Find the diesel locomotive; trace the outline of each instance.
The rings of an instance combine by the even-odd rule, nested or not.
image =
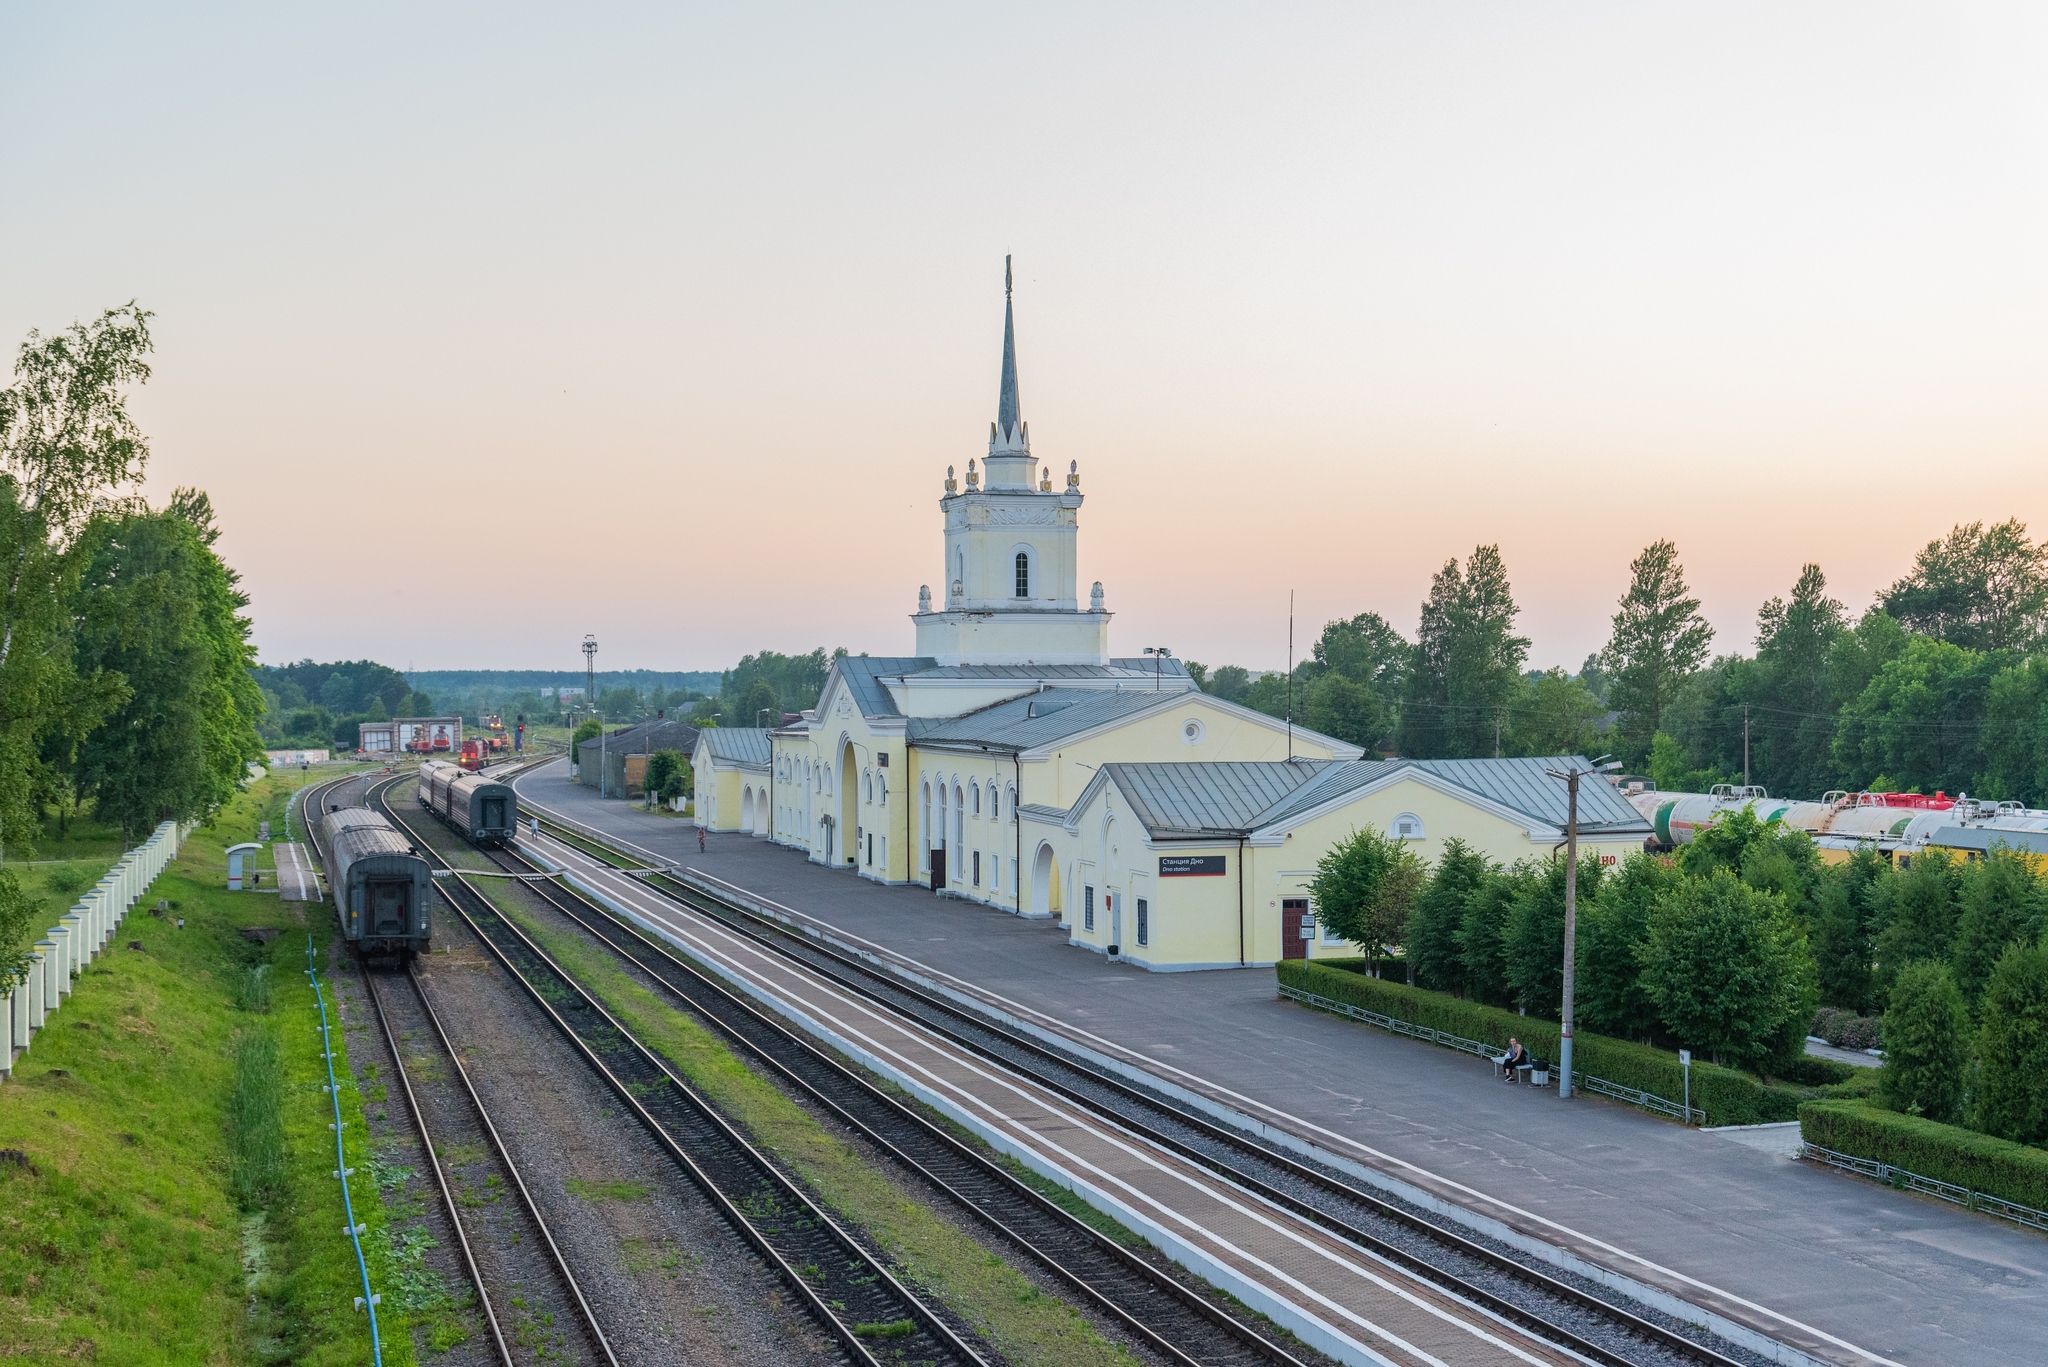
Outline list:
[[[379,813],[362,807],[347,807],[328,812],[321,820],[322,843],[327,853],[329,881],[343,935],[364,956],[395,956],[404,960],[428,951],[431,933],[431,871],[426,861],[414,851],[408,840]]]
[[[418,802],[470,842],[482,846],[509,846],[514,843],[517,808],[516,796],[509,785],[438,759],[421,764],[418,787]]]

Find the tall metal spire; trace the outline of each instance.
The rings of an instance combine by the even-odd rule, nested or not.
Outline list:
[[[1011,256],[1005,255],[1005,324],[1000,395],[997,424],[999,437],[1006,444],[1015,443],[1020,421],[1018,391],[1015,355],[1013,310],[1011,301],[1012,287]]]

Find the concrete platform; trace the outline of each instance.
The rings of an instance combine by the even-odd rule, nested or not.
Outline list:
[[[916,889],[881,887],[746,836],[713,836],[699,856],[694,827],[570,785],[556,763],[521,780],[521,792],[584,821],[895,951],[940,978],[950,975],[1052,1020],[1097,1051],[1127,1058],[1194,1093],[1221,1098],[1266,1123],[1621,1273],[1808,1344],[1815,1356],[1846,1363],[2037,1364],[2048,1360],[2048,1240],[1927,1198],[1895,1192],[1715,1134],[1685,1129],[1616,1103],[1500,1085],[1484,1062],[1279,1002],[1270,969],[1153,975],[1068,946],[1062,930]]]

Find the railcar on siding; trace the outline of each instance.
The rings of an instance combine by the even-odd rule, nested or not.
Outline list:
[[[517,814],[517,799],[510,786],[481,774],[468,772],[446,761],[431,760],[421,765],[417,801],[470,842],[482,846],[509,846],[514,843]]]
[[[322,843],[327,853],[329,881],[342,934],[363,956],[409,958],[428,951],[431,935],[431,871],[425,859],[415,853],[409,841],[379,813],[367,808],[351,807],[330,811],[321,821]]]

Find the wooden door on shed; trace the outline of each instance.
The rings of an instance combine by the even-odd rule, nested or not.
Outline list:
[[[1309,900],[1305,898],[1288,898],[1281,901],[1282,956],[1289,959],[1307,959],[1311,939],[1314,933],[1314,919],[1310,912]]]

